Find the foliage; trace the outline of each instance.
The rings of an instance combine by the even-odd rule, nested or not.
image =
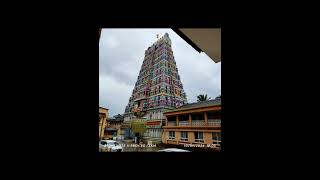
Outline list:
[[[197,102],[206,101],[210,100],[212,98],[209,97],[208,99],[207,94],[203,95],[205,94],[201,94],[197,96],[197,100],[198,98]]]
[[[134,133],[134,134],[139,133],[140,136],[144,134],[146,131],[146,126],[144,121],[136,120],[132,122],[131,127],[131,128]]]

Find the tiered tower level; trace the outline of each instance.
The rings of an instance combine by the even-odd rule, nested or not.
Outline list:
[[[177,108],[188,102],[187,101],[186,94],[183,89],[183,86],[181,81],[173,54],[171,43],[168,33],[165,33],[165,35],[159,39],[145,51],[145,56],[136,82],[127,106],[126,105],[125,113],[126,119],[133,117],[134,112],[143,112],[145,118],[149,120],[160,120],[164,118],[162,113],[166,110]]]

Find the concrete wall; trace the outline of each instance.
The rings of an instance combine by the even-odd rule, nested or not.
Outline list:
[[[109,127],[112,128],[118,129],[117,130],[117,137],[119,135],[123,135],[124,133],[125,132],[121,131],[121,124],[124,122],[118,122],[114,123],[110,123]]]
[[[101,118],[99,121],[99,138],[102,137],[104,137],[104,130],[107,125],[108,113],[108,109],[102,108],[99,107],[99,115],[100,113],[105,115],[105,118]]]
[[[166,130],[163,132],[162,139],[162,143],[167,144],[179,144],[179,143],[181,136],[181,131],[178,131],[172,130],[175,131],[175,140],[169,140],[169,131],[171,130]],[[211,144],[213,143],[212,136],[212,132],[222,132],[219,130],[214,130],[207,132],[203,132],[203,136],[204,144]],[[202,132],[201,130],[195,131],[188,131],[188,142],[186,143],[195,143],[195,137],[194,132]],[[172,142],[175,141],[177,142]]]

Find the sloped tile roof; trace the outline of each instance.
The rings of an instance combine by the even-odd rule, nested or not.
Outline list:
[[[173,110],[167,111],[164,113],[173,112],[179,111],[183,110],[199,108],[213,106],[217,105],[215,106],[221,105],[221,100],[222,99],[218,98],[213,100],[204,101],[193,103],[184,104],[184,105],[178,108]]]

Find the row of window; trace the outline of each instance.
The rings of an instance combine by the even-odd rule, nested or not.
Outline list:
[[[150,113],[148,118],[151,119],[160,119],[164,118],[162,112],[160,111],[154,111]]]
[[[146,131],[145,136],[157,137],[161,137],[161,135],[162,133],[160,129],[148,129],[150,130]]]
[[[194,132],[195,142],[204,142],[204,139],[203,132]],[[212,140],[217,143],[219,143],[221,140],[221,132],[212,132]],[[188,141],[188,133],[187,131],[183,131],[181,132],[180,133],[180,140],[183,141]],[[175,133],[177,132],[173,131],[169,131],[169,139],[171,140],[175,140],[176,138]]]

